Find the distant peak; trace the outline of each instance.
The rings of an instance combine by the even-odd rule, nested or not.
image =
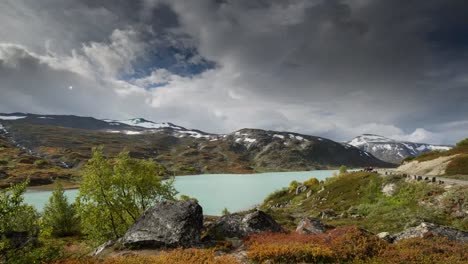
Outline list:
[[[129,119],[129,121],[133,121],[135,123],[144,123],[148,122],[150,123],[154,123],[154,122],[147,120],[143,118],[131,118],[133,119]]]

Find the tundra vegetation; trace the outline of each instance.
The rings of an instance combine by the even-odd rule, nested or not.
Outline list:
[[[165,170],[154,161],[133,159],[124,151],[115,158],[105,158],[101,148],[96,148],[82,171],[83,182],[77,200],[69,204],[63,193],[63,187],[58,184],[42,215],[23,202],[22,196],[26,189],[27,181],[1,191],[0,209],[1,247],[2,261],[6,263],[116,263],[279,263],[464,263],[468,257],[468,244],[435,237],[406,239],[394,244],[389,243],[373,234],[385,231],[395,233],[425,221],[468,230],[467,217],[461,214],[468,209],[468,187],[456,187],[445,189],[439,185],[420,182],[410,182],[399,176],[383,176],[367,172],[348,172],[346,168],[340,169],[340,173],[322,182],[312,178],[304,182],[293,182],[288,186],[269,195],[260,207],[289,231],[285,233],[261,233],[248,236],[242,240],[244,253],[240,255],[233,248],[231,241],[222,241],[204,248],[173,249],[161,250],[151,256],[139,255],[111,256],[100,259],[87,256],[99,243],[122,236],[131,224],[153,203],[164,200],[174,200],[177,193],[171,180],[161,181]],[[299,234],[294,231],[299,220],[305,217],[320,217],[326,226],[338,226],[321,234]],[[14,246],[11,234],[24,232],[37,241],[22,247]],[[383,186],[394,185],[392,193],[383,193]],[[179,199],[190,200],[194,198],[182,195]]]

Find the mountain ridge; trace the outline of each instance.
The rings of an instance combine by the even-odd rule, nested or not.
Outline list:
[[[38,160],[42,159],[52,164],[56,164],[62,168],[77,171],[90,156],[92,147],[104,146],[105,155],[114,156],[125,149],[135,158],[152,159],[163,165],[174,175],[182,175],[212,173],[249,173],[271,171],[298,171],[337,168],[342,165],[350,167],[392,167],[392,164],[379,160],[371,154],[354,147],[345,145],[326,138],[290,132],[285,132],[257,129],[242,129],[226,134],[213,134],[194,129],[188,129],[168,122],[158,123],[140,118],[125,120],[101,120],[90,117],[26,114],[15,113],[11,114],[0,114],[0,136],[12,146],[21,150],[31,156],[31,164]],[[7,182],[18,175],[26,179],[29,173],[36,173],[30,168],[26,174],[11,173],[18,162],[11,161],[1,168],[5,175],[3,181]],[[12,157],[4,157],[8,160]]]
[[[412,157],[435,150],[448,150],[452,148],[452,146],[423,143],[418,143],[406,141],[400,141],[374,134],[362,134],[345,143],[345,144],[353,146],[367,152],[384,161],[396,164],[400,164],[405,158]]]

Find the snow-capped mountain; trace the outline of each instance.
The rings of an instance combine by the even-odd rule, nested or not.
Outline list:
[[[404,159],[408,157],[412,157],[420,155],[420,154],[435,150],[448,150],[452,148],[451,146],[437,145],[421,143],[399,141],[373,134],[363,134],[344,144],[353,146],[370,153],[381,160],[393,163],[398,164]]]
[[[113,155],[124,149],[128,150],[133,157],[153,159],[161,163],[176,175],[207,173],[249,173],[257,171],[307,170],[337,168],[341,165],[352,167],[374,166],[379,167],[392,167],[389,163],[381,161],[369,153],[355,147],[324,138],[290,132],[255,129],[243,129],[226,134],[209,133],[194,129],[190,129],[167,122],[155,122],[140,118],[121,120],[100,119],[68,115],[44,115],[17,113],[0,114],[0,138],[8,142],[14,147],[55,163],[64,162],[68,168],[74,168],[81,165],[89,157],[91,149],[96,146],[103,146]]]

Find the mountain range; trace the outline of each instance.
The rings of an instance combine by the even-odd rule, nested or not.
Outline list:
[[[91,149],[96,146],[104,146],[104,150],[107,155],[113,156],[125,149],[135,158],[150,158],[164,165],[172,174],[179,175],[209,173],[249,173],[267,171],[283,171],[329,169],[345,165],[349,167],[375,166],[380,167],[390,167],[394,165],[380,160],[371,154],[356,147],[321,137],[306,135],[290,132],[271,131],[258,129],[243,129],[226,134],[215,134],[187,128],[170,123],[158,123],[140,118],[125,120],[114,120],[66,115],[43,115],[15,113],[0,115],[0,147],[22,156],[22,164],[28,168],[23,171],[17,171],[20,162],[11,157],[2,157],[8,162],[0,168],[0,181],[8,181],[14,178],[19,179],[34,176],[37,172],[31,165],[42,159],[50,165],[49,171],[41,173],[46,176],[51,170],[59,174],[72,174],[90,157]],[[36,177],[42,182],[44,177]]]
[[[346,143],[347,144],[353,146],[369,153],[381,160],[392,163],[400,164],[402,160],[409,157],[413,157],[435,150],[440,150],[444,151],[452,148],[452,146],[442,145],[437,145],[394,140],[386,137],[372,134],[363,134]]]

